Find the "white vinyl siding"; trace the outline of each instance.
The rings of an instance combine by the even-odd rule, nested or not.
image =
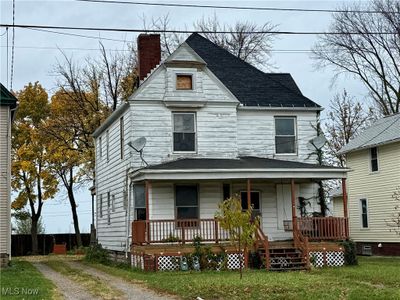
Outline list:
[[[10,110],[8,106],[0,106],[0,254],[6,253],[11,255],[11,222],[10,217],[11,213],[10,190],[11,179],[10,172],[11,168],[10,159],[11,151],[10,153],[11,135],[11,123]]]
[[[390,232],[386,222],[390,219],[390,215],[393,213],[396,202],[392,197],[393,194],[400,181],[400,141],[388,144],[379,146],[379,174],[372,173],[369,162],[370,158],[370,149],[366,149],[347,153],[347,165],[352,171],[348,173],[348,178],[347,182],[348,190],[348,205],[349,211],[350,233],[351,238],[359,242],[399,242],[399,238],[394,232]],[[360,199],[367,199],[368,203],[368,230],[362,229],[360,205]]]

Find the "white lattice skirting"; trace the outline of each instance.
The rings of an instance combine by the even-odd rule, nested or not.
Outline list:
[[[344,252],[340,251],[317,251],[315,252],[311,252],[309,253],[311,261],[313,262],[314,267],[333,266],[343,266],[344,264]],[[312,259],[312,257],[314,257],[314,262]]]

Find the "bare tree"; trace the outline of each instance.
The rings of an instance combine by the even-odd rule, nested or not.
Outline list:
[[[102,82],[104,90],[104,94],[106,102],[109,103],[113,111],[116,110],[118,104],[128,99],[128,98],[133,92],[136,86],[137,75],[136,68],[136,57],[135,52],[131,50],[126,53],[121,51],[107,52],[102,42],[100,44],[100,58],[92,63],[94,66],[98,66],[101,74]]]
[[[389,231],[394,233],[400,236],[400,186],[398,186],[392,196],[395,202],[394,211],[391,213],[390,220],[386,220],[386,223],[389,228]]]
[[[333,14],[333,21],[330,30],[339,34],[328,34],[321,36],[313,49],[319,67],[334,66],[337,76],[343,73],[352,74],[356,78],[360,79],[367,88],[375,104],[384,116],[399,112],[400,102],[400,2],[393,0],[373,0],[368,5],[368,9],[379,13],[367,14],[359,11],[366,9],[363,2],[342,7],[341,12]]]
[[[347,94],[346,89],[340,94],[336,94],[330,103],[330,110],[328,114],[328,117],[325,123],[325,131],[328,141],[328,156],[332,161],[332,162],[344,167],[346,162],[345,160],[345,156],[337,153],[337,152],[362,130],[369,125],[374,118],[374,112],[372,108],[365,109],[363,106],[352,97]]]
[[[237,22],[232,25],[225,24],[221,24],[216,15],[212,17],[203,18],[194,23],[194,28],[200,33],[217,45],[225,49],[236,56],[251,64],[266,67],[270,67],[273,65],[269,62],[271,46],[275,35],[267,32],[276,30],[276,26],[268,22],[262,25],[258,25],[251,22]],[[153,19],[148,23],[143,17],[143,24],[145,28],[153,29],[159,31],[161,35],[161,48],[163,59],[173,53],[180,44],[187,38],[188,34],[168,33],[164,31],[171,28],[169,14],[162,17]],[[259,31],[264,32],[257,34],[251,33],[249,32]],[[226,33],[218,33],[219,30]]]
[[[277,26],[267,22],[262,25],[258,25],[252,22],[246,21],[247,22],[238,21],[232,25],[221,24],[215,14],[213,17],[203,18],[195,23],[195,27],[199,32],[203,32],[203,35],[217,45],[223,48],[245,61],[251,64],[266,67],[271,67],[269,60],[271,47],[275,34],[268,32],[277,30]],[[258,34],[250,33],[256,31],[263,32]],[[228,32],[230,33],[218,33],[218,31]]]

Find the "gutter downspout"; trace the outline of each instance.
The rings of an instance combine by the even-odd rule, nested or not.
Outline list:
[[[131,220],[130,221],[131,212],[132,191],[133,182],[131,180],[128,187],[129,177],[129,171],[131,168],[130,166],[126,171],[126,190],[128,194],[124,196],[127,197],[127,202],[126,229],[126,234],[125,241],[126,239],[125,250],[125,258],[128,259],[128,254],[130,251],[130,242],[131,234],[130,236]]]

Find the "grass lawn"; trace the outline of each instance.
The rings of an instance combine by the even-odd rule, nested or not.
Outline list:
[[[314,269],[309,272],[267,272],[263,270],[246,271],[241,281],[237,272],[226,271],[222,272],[164,272],[148,273],[97,264],[90,264],[97,268],[130,281],[136,282],[140,281],[153,289],[178,295],[185,299],[194,299],[199,296],[205,299],[400,299],[400,258],[386,257],[360,257],[358,266],[335,268]]]
[[[60,295],[58,294],[54,285],[47,279],[29,262],[16,259],[13,259],[11,267],[0,270],[0,299],[49,299],[59,299]]]

